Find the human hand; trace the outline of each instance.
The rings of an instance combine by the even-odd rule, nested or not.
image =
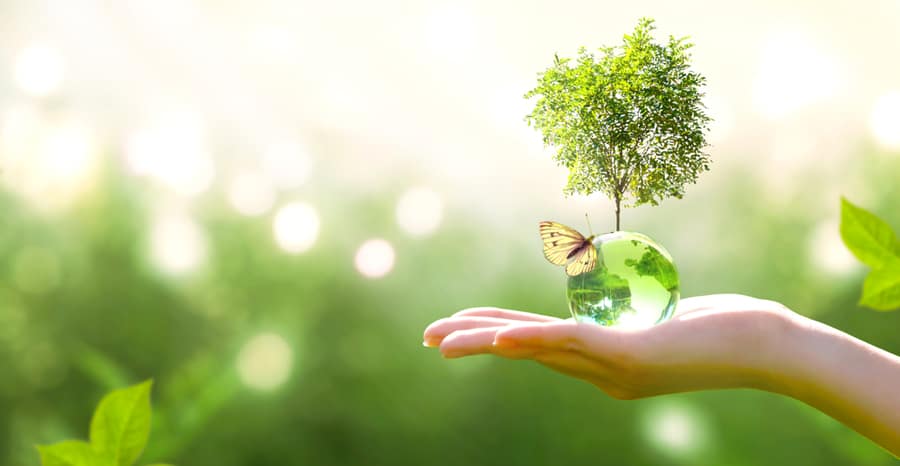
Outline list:
[[[779,303],[740,295],[727,294],[686,298],[679,301],[675,317],[664,323],[646,329],[630,330],[611,328],[536,314],[493,308],[468,309],[432,323],[424,332],[425,346],[439,347],[444,357],[453,358],[478,354],[491,354],[512,359],[532,359],[554,370],[589,382],[617,399],[631,399],[670,393],[707,389],[746,387],[768,389],[778,378],[780,351],[778,343],[784,340],[783,335],[799,317]]]
[[[433,323],[424,331],[425,346],[438,346],[445,357],[452,358],[487,353],[513,359],[532,359],[554,370],[589,382],[617,399],[631,399],[671,393],[718,388],[756,388],[783,394],[805,402],[865,435],[900,458],[900,399],[895,394],[900,382],[900,357],[875,347],[826,325],[795,314],[779,303],[738,295],[710,295],[683,299],[679,302],[674,318],[662,324],[639,330],[617,329],[530,313],[492,308],[469,309]]]

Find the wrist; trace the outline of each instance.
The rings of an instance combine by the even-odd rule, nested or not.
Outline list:
[[[788,310],[776,312],[771,312],[762,329],[760,339],[764,350],[755,367],[750,382],[750,387],[794,397],[801,388],[797,382],[807,380],[800,374],[809,362],[811,333],[811,325],[816,322]]]
[[[763,389],[788,396],[809,403],[814,396],[821,395],[820,385],[826,384],[834,364],[839,358],[843,350],[840,346],[841,339],[836,337],[837,331],[816,321],[792,312],[783,314],[777,331],[772,332],[770,344],[771,361],[768,369],[765,373]]]
[[[768,376],[765,389],[785,395],[806,403],[863,434],[897,455],[900,451],[900,405],[895,395],[896,387],[900,385],[900,358],[826,325],[795,314],[788,322],[784,332],[773,341],[773,349],[782,356],[775,359]]]

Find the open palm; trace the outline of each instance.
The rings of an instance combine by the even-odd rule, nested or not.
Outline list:
[[[765,367],[778,350],[770,343],[780,339],[771,337],[785,331],[794,314],[779,303],[738,295],[727,294],[694,297],[681,300],[673,319],[657,326],[636,330],[610,328],[524,312],[487,307],[468,309],[432,323],[424,332],[425,346],[437,346],[445,357],[452,358],[487,353],[511,359],[532,359],[556,371],[588,381],[615,398],[628,399],[693,390],[766,385]]]

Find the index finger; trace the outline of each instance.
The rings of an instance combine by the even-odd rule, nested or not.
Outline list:
[[[637,331],[611,329],[594,324],[566,320],[553,322],[527,323],[507,327],[497,330],[494,345],[501,347],[509,345],[526,345],[578,352],[598,356],[613,356],[634,351],[634,339],[628,337]]]
[[[453,315],[454,317],[463,316],[470,316],[493,317],[528,322],[551,322],[560,321],[561,319],[554,317],[545,315],[505,309],[493,307],[477,307],[463,310],[458,312]]]
[[[548,347],[567,350],[580,350],[583,346],[583,325],[573,321],[560,321],[556,322],[545,322],[525,323],[497,331],[494,343],[497,346],[521,345],[523,344]]]

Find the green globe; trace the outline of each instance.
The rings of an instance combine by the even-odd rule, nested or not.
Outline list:
[[[597,265],[592,271],[568,278],[567,293],[570,310],[575,320],[595,323],[606,326],[645,328],[664,321],[672,316],[679,297],[679,282],[676,268],[670,254],[660,245],[646,236],[638,233],[619,231],[598,236],[593,242],[598,254]]]

